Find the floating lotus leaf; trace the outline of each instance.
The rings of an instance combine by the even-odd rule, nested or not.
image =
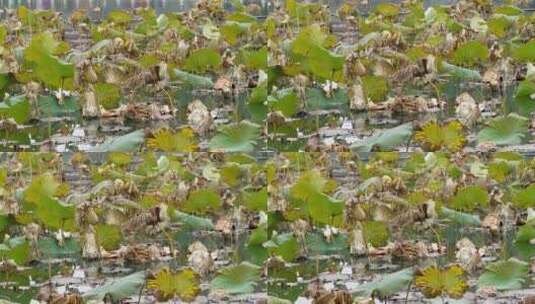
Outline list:
[[[181,82],[181,83],[192,87],[193,88],[213,88],[214,84],[211,78],[189,73],[178,69],[173,70],[174,74],[174,78]]]
[[[478,41],[469,41],[459,46],[454,52],[452,57],[453,63],[458,65],[471,67],[479,63],[487,61],[489,57],[489,52],[488,47],[484,44]]]
[[[520,82],[515,93],[514,99],[519,113],[520,114],[527,117],[535,110],[535,101],[532,97],[535,92],[535,83],[529,80],[524,81]]]
[[[216,152],[220,151],[223,152],[251,152],[254,148],[261,131],[260,126],[245,120],[231,125],[222,126],[219,130],[218,134],[211,139],[209,143],[209,150]]]
[[[261,190],[257,191],[243,191],[241,200],[242,200],[244,205],[248,210],[255,211],[267,211],[268,203],[268,193],[266,188],[262,188]]]
[[[221,208],[221,200],[219,194],[215,190],[209,189],[199,189],[201,190],[196,190],[190,193],[187,200],[183,206],[183,211],[191,213],[204,214],[211,211],[217,210]]]
[[[77,229],[75,221],[75,206],[71,205],[65,204],[57,200],[50,197],[41,197],[36,205],[36,207],[34,211],[36,219],[46,227],[56,230],[73,231]]]
[[[208,48],[202,48],[204,49],[199,49],[190,54],[186,59],[183,65],[183,68],[188,71],[202,73],[212,69],[217,69],[221,64],[221,57],[218,52],[212,49]]]
[[[243,64],[249,69],[253,70],[257,70],[266,69],[268,64],[268,52],[267,47],[263,47],[262,49],[249,51],[247,50],[243,50],[240,52]]]
[[[388,227],[384,222],[378,221],[366,221],[362,223],[362,228],[366,242],[370,244],[375,247],[381,247],[386,245],[390,237],[390,233]]]
[[[378,3],[373,10],[374,13],[382,15],[386,17],[393,17],[399,14],[401,8],[397,5],[392,3]]]
[[[299,108],[300,102],[298,97],[295,91],[290,89],[284,89],[286,90],[281,90],[270,96],[267,99],[268,104],[272,111],[279,111],[286,117],[291,117],[296,114]]]
[[[129,152],[136,151],[141,145],[144,141],[144,130],[137,130],[130,133],[117,137],[111,138],[99,145],[94,148],[94,152]]]
[[[527,134],[528,119],[513,113],[511,114],[493,119],[488,123],[488,127],[485,128],[478,133],[478,142],[492,142],[498,145],[514,145],[522,143]]]
[[[307,200],[316,194],[321,192],[326,188],[327,180],[323,177],[319,171],[313,171],[309,171],[302,174],[299,179],[292,187],[290,191],[291,195],[296,198],[303,200]]]
[[[114,250],[119,248],[122,237],[123,239],[122,232],[119,226],[115,225],[104,224],[100,224],[95,227],[98,244],[106,250],[109,251]]]
[[[479,207],[487,207],[489,202],[489,197],[487,192],[484,188],[477,186],[468,186],[458,190],[456,194],[452,199],[451,206],[458,210],[467,211],[472,211]]]
[[[514,195],[512,200],[515,205],[520,208],[531,208],[535,207],[535,184],[532,184],[520,191]]]
[[[31,118],[31,106],[29,100],[24,96],[15,96],[7,99],[0,103],[0,117],[5,118],[11,118],[15,120],[18,124],[22,124],[28,122]]]
[[[253,292],[257,281],[260,279],[260,267],[247,262],[242,262],[241,264],[224,268],[219,271],[219,275],[212,281],[211,285],[212,289],[223,291],[230,294],[240,294]]]
[[[515,247],[525,259],[529,259],[535,255],[535,246],[533,243],[535,239],[535,226],[532,224],[525,224],[519,228],[516,238],[514,243]]]
[[[25,265],[30,261],[31,257],[31,249],[30,242],[23,237],[14,237],[7,240],[0,244],[0,259],[5,260],[12,260],[19,265]]]
[[[481,81],[482,77],[480,73],[476,70],[469,69],[450,64],[444,61],[443,61],[440,67],[441,67],[441,71],[458,79],[464,81]]]
[[[381,299],[385,299],[402,291],[408,289],[413,279],[414,271],[412,267],[409,267],[393,273],[386,274],[375,281],[358,286],[354,293],[365,296],[376,296]]]
[[[362,78],[362,83],[364,91],[367,96],[371,101],[375,102],[379,102],[384,101],[389,91],[389,87],[388,83],[384,77],[379,76],[367,75]]]
[[[408,143],[412,135],[412,129],[413,131],[412,123],[406,123],[399,126],[380,132],[377,134],[362,140],[356,142],[351,145],[351,149],[358,152],[370,152],[375,150],[384,151],[394,150],[396,148]]]
[[[24,199],[29,202],[36,204],[38,204],[43,197],[50,197],[54,195],[59,188],[60,184],[56,180],[52,174],[46,173],[39,176],[34,177],[31,183],[24,192]]]
[[[103,301],[103,299],[107,297],[112,300],[117,302],[131,296],[139,294],[140,290],[145,283],[145,271],[140,271],[121,278],[113,279],[101,286],[94,288],[87,292],[82,295],[82,298],[86,301]]]
[[[341,225],[343,221],[344,202],[339,200],[334,199],[331,197],[322,193],[318,193],[316,189],[314,194],[309,197],[307,201],[307,209],[309,214],[313,221],[319,224],[331,225],[336,227]]]
[[[61,52],[63,45],[55,40],[53,36],[49,31],[33,37],[31,42],[24,52],[25,59],[32,68],[36,78],[51,88],[72,88],[72,84],[74,76],[74,65],[69,63],[64,62],[56,57],[55,54]]]
[[[268,242],[264,243],[264,247],[267,248],[270,255],[279,256],[284,260],[288,262],[295,260],[299,253],[299,245],[292,233],[285,233],[276,235]]]
[[[97,100],[99,104],[107,110],[117,108],[121,99],[121,92],[120,88],[116,85],[108,83],[96,83],[95,86],[95,91]]]
[[[486,266],[486,271],[479,277],[478,284],[479,287],[492,287],[498,290],[518,289],[522,287],[527,277],[529,269],[529,264],[515,258],[511,258],[508,260],[504,260],[492,263]]]

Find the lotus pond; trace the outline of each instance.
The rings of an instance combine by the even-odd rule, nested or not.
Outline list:
[[[147,303],[170,302],[215,303],[535,303],[535,38],[535,16],[530,1],[463,0],[459,1],[237,1],[100,1],[92,2],[36,1],[1,1],[0,42],[0,299],[0,303]]]

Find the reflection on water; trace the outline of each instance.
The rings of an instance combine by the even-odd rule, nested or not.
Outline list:
[[[0,0],[0,7],[5,8],[15,8],[22,5],[35,9],[50,9],[60,11],[67,13],[71,12],[77,9],[91,9],[96,7],[100,7],[104,13],[116,9],[131,9],[139,7],[146,7],[151,6],[158,12],[181,11],[192,8],[198,1],[196,0]],[[265,11],[269,8],[271,0],[242,0],[245,4],[252,3],[259,4]]]

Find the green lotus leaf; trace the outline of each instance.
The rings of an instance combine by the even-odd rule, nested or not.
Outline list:
[[[524,14],[524,10],[515,6],[509,5],[500,5],[495,8],[494,11],[495,14],[499,14],[509,16],[517,16],[522,15]]]
[[[118,225],[100,224],[95,226],[95,230],[98,243],[101,247],[108,251],[118,249],[123,238],[121,229]]]
[[[444,61],[441,64],[441,71],[458,79],[464,81],[479,81],[483,80],[481,75],[477,70],[473,70],[465,68],[450,64]]]
[[[535,92],[535,83],[529,80],[524,81],[520,82],[515,93],[514,99],[519,113],[520,114],[527,117],[535,110],[535,101],[532,97]]]
[[[451,201],[451,205],[454,209],[464,211],[472,211],[479,207],[484,207],[488,206],[489,202],[489,197],[486,189],[478,186],[466,186],[466,187],[459,189],[456,194]]]
[[[293,53],[302,55],[306,56],[311,52],[313,48],[318,47],[323,47],[327,48],[332,46],[333,41],[334,37],[327,34],[323,32],[321,28],[318,24],[314,24],[302,29],[301,31],[293,41],[291,44],[291,49]]]
[[[421,289],[423,294],[427,297],[430,298],[447,295],[454,298],[462,298],[462,297],[468,288],[467,282],[463,279],[464,269],[457,265],[453,265],[446,269],[441,269],[436,266],[431,266],[422,270],[420,274],[415,277],[415,285]]]
[[[131,296],[139,294],[140,290],[145,285],[145,271],[140,271],[124,277],[112,279],[103,285],[92,289],[81,296],[86,301],[95,301],[100,302],[107,297],[111,300],[117,302]]]
[[[31,249],[30,242],[23,237],[13,237],[0,244],[0,260],[13,260],[16,264],[20,265],[24,265],[28,263],[31,259]]]
[[[238,39],[245,33],[247,32],[247,31],[250,26],[247,24],[240,23],[236,22],[227,22],[220,28],[220,32],[223,37],[230,45],[234,45],[238,43]]]
[[[299,253],[299,245],[296,239],[292,233],[284,233],[273,236],[271,240],[263,244],[267,248],[270,255],[279,256],[284,260],[288,262],[295,260]]]
[[[318,193],[322,193],[327,184],[327,180],[323,177],[319,171],[315,170],[311,171],[308,171],[304,173],[299,177],[298,181],[294,184],[290,190],[290,194],[294,197],[305,201]]]
[[[238,123],[223,126],[218,129],[218,134],[213,137],[208,144],[210,151],[217,152],[215,151],[228,152],[249,152],[253,151],[261,131],[260,126],[245,120]]]
[[[263,188],[257,191],[245,191],[247,190],[242,191],[242,196],[241,201],[242,199],[243,204],[248,210],[253,211],[267,211],[268,203],[268,195],[267,188]]]
[[[184,213],[173,208],[169,208],[169,214],[171,221],[180,223],[184,227],[188,229],[197,230],[205,230],[209,231],[214,229],[214,226],[212,220],[208,218],[199,217],[197,216]]]
[[[256,283],[260,278],[260,267],[247,262],[242,262],[241,264],[224,268],[219,271],[219,275],[211,282],[212,289],[223,291],[230,294],[240,294],[253,292],[255,288]]]
[[[110,22],[120,25],[126,25],[131,22],[133,17],[126,11],[117,9],[117,10],[110,11],[108,14],[107,20]]]
[[[268,235],[267,230],[265,225],[264,225],[253,230],[249,236],[247,242],[248,246],[252,246],[261,245],[267,241],[268,241]]]
[[[48,258],[75,258],[80,256],[81,250],[80,241],[76,238],[70,238],[64,239],[61,243],[53,237],[41,237],[38,241],[38,246],[39,250],[42,254]]]
[[[268,112],[267,99],[268,101],[267,82],[264,82],[252,90],[250,95],[247,101],[247,104],[251,118],[254,122],[262,122],[266,119]]]
[[[390,237],[390,233],[388,227],[385,222],[379,221],[366,221],[362,223],[362,228],[366,242],[370,244],[375,247],[381,247],[386,245]]]
[[[460,225],[467,226],[481,226],[481,221],[479,217],[479,216],[450,209],[442,206],[441,210],[440,215],[445,218]]]
[[[44,117],[57,117],[72,116],[80,113],[81,109],[78,99],[75,97],[68,97],[60,102],[55,97],[51,96],[40,95],[37,102],[40,114]]]
[[[60,184],[56,180],[52,174],[46,173],[39,176],[34,177],[30,185],[25,189],[24,194],[24,199],[29,202],[36,204],[40,203],[40,200],[45,197],[52,197],[56,192],[59,188]]]
[[[286,10],[292,19],[295,19],[297,22],[302,23],[304,22],[307,23],[312,19],[315,11],[318,11],[320,4],[318,3],[302,3],[295,0],[286,0]]]
[[[518,115],[514,113],[510,113],[509,115],[495,118],[488,123],[488,127],[481,130],[477,135],[479,143],[486,142],[492,142],[498,145],[514,145],[521,144],[526,136],[529,122],[527,118]]]
[[[488,20],[488,24],[487,22],[489,32],[495,35],[496,37],[501,38],[505,37],[507,34],[511,25],[511,23],[508,18],[501,16],[503,17],[494,17]]]
[[[10,224],[9,215],[0,213],[0,235],[8,228]]]
[[[307,109],[311,111],[318,110],[344,110],[348,109],[349,103],[349,98],[346,89],[339,89],[332,93],[333,94],[329,97],[319,88],[309,88],[306,92],[306,100],[305,104]]]
[[[315,76],[319,77],[323,79],[331,80],[340,82],[343,81],[343,70],[345,59],[343,56],[336,54],[322,47],[318,46],[313,46],[307,54],[306,60],[303,62],[305,67],[309,71]]]
[[[293,89],[284,89],[276,92],[272,95],[270,95],[267,99],[268,104],[272,111],[279,111],[286,117],[291,117],[296,114],[299,108],[300,102],[299,98],[296,93]]]
[[[204,88],[209,89],[213,88],[214,84],[211,78],[189,73],[178,69],[173,69],[173,78],[177,80],[181,83],[191,87],[194,88]]]
[[[204,214],[208,213],[208,212],[217,210],[221,208],[221,200],[219,194],[215,190],[209,189],[200,189],[194,191],[189,194],[188,198],[184,204],[182,210],[189,213]]]
[[[98,83],[94,85],[97,101],[101,106],[108,110],[117,108],[121,99],[121,92],[120,88],[116,85],[108,83]]]
[[[3,45],[8,34],[6,26],[2,25],[0,27],[0,46],[2,43]]]
[[[387,80],[381,76],[369,75],[362,77],[362,86],[365,93],[370,100],[374,102],[379,102],[384,101],[389,91],[389,86]]]
[[[322,193],[316,192],[308,198],[307,203],[307,209],[310,216],[316,223],[329,225],[337,227],[341,225],[343,221],[342,217],[345,205],[343,201],[333,199],[329,196]]]
[[[535,39],[534,39],[524,44],[519,45],[513,48],[511,56],[516,60],[520,62],[526,63],[529,62],[535,62]]]
[[[263,47],[262,49],[249,51],[247,50],[242,50],[240,53],[241,57],[241,61],[248,69],[253,70],[262,70],[267,68],[268,62],[268,52],[267,47]]]
[[[496,161],[494,162],[489,164],[488,167],[488,175],[493,179],[499,182],[503,182],[506,181],[507,177],[511,174],[513,170],[510,164],[509,164],[505,161]]]
[[[516,206],[520,208],[531,208],[535,207],[535,184],[531,184],[526,188],[520,191],[513,196],[512,200],[515,205]]]
[[[492,287],[501,290],[518,289],[522,287],[526,280],[529,269],[529,264],[515,258],[511,258],[508,260],[504,260],[492,263],[486,266],[486,271],[479,277],[478,284],[479,287]]]
[[[525,224],[519,228],[514,244],[514,245],[517,250],[524,258],[528,260],[535,255],[535,246],[532,241],[535,240],[535,226],[529,224]]]
[[[49,197],[42,197],[36,205],[36,209],[34,210],[36,218],[46,227],[50,229],[58,230],[60,229],[66,231],[74,231],[77,229],[75,221],[75,205],[68,205],[61,202],[56,199]]]
[[[54,55],[64,52],[65,45],[56,41],[50,32],[44,32],[33,37],[31,42],[24,52],[24,57],[26,61],[33,69],[33,73],[37,79],[46,85],[52,88],[65,88],[69,89],[73,87],[74,69],[74,65],[63,61],[59,59]]]
[[[93,152],[132,152],[138,150],[141,145],[144,141],[144,130],[137,130],[130,133],[117,137],[111,138],[107,140],[103,143],[96,146],[93,150]]]
[[[257,22],[257,18],[243,12],[235,12],[226,16],[226,20],[229,21],[231,21],[243,23],[255,23]]]
[[[404,144],[408,143],[412,136],[412,129],[413,131],[412,123],[407,123],[378,133],[374,135],[363,140],[358,141],[352,144],[351,149],[358,152],[370,152],[377,149],[380,151],[384,151],[393,150],[398,147]]]
[[[218,52],[212,49],[208,48],[203,48],[195,51],[188,56],[184,62],[183,67],[186,71],[203,73],[211,69],[217,69],[221,64],[221,57]]]
[[[358,286],[353,292],[358,295],[369,297],[372,296],[376,296],[381,299],[384,299],[389,297],[409,288],[410,285],[413,280],[414,271],[412,267],[409,267],[393,273],[389,273],[371,282]]]
[[[349,249],[348,244],[349,240],[346,234],[341,234],[333,235],[330,239],[326,239],[324,235],[320,232],[314,231],[316,232],[308,232],[306,235],[306,246],[308,250],[309,255],[340,255],[349,254]]]
[[[398,5],[391,3],[378,3],[373,10],[374,13],[385,16],[386,17],[393,17],[398,15],[400,11],[400,7]]]
[[[0,117],[5,118],[11,118],[15,120],[18,124],[22,124],[28,122],[31,118],[31,106],[29,100],[25,96],[21,95],[19,96],[14,96],[7,99],[0,103]]]
[[[489,57],[489,52],[488,47],[484,44],[478,41],[470,41],[464,43],[457,48],[454,52],[452,58],[453,63],[458,65],[471,67],[479,63],[487,61]]]

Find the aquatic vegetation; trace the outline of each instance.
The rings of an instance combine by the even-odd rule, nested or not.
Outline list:
[[[272,257],[269,264],[271,290],[279,297],[293,299],[300,297],[313,298],[309,293],[299,291],[291,285],[300,282],[296,278],[284,276],[287,288],[294,288],[299,295],[289,296],[278,286],[283,268],[303,260],[299,265],[319,263],[326,254],[335,254],[342,262],[364,256],[360,263],[373,267],[380,265],[394,265],[390,271],[347,270],[343,262],[302,276],[312,279],[319,278],[333,283],[334,290],[350,292],[355,299],[363,300],[373,298],[384,300],[409,297],[424,302],[422,298],[467,299],[479,288],[492,288],[503,285],[499,290],[526,288],[526,267],[533,255],[532,222],[518,227],[513,218],[530,209],[530,185],[512,185],[496,182],[499,168],[489,169],[498,164],[507,165],[507,170],[500,173],[502,178],[518,182],[523,170],[532,160],[510,152],[497,152],[479,156],[472,153],[455,154],[439,152],[401,154],[396,152],[371,152],[363,162],[358,152],[288,152],[277,155],[273,161],[277,169],[276,178],[269,183],[270,192],[268,209],[270,240],[264,244]],[[496,254],[498,259],[500,252],[512,255],[513,264],[518,262],[519,270],[515,270],[516,264],[508,268],[496,268],[501,262],[485,261],[483,257]],[[314,212],[316,197],[332,198],[329,205],[322,206],[320,215]],[[511,234],[512,243],[495,244],[500,234]],[[343,202],[343,212],[332,214],[337,201]],[[397,262],[384,260],[393,257],[401,259]],[[336,273],[342,277],[330,278],[330,273]],[[488,270],[481,275],[480,271],[483,267]],[[309,283],[307,288],[318,288]],[[408,260],[412,267],[406,268]]]
[[[447,295],[453,298],[460,298],[465,292],[468,286],[462,278],[464,272],[462,268],[458,266],[452,266],[447,269],[442,270],[434,266],[422,270],[421,274],[416,277],[415,281],[415,285],[423,290],[424,295],[431,298],[444,295]]]
[[[147,284],[148,288],[157,290],[159,300],[163,301],[168,300],[176,296],[185,301],[193,301],[199,292],[199,281],[195,272],[189,269],[184,270],[177,274],[171,273],[169,269],[165,268],[158,272],[153,279],[148,280]]]
[[[533,154],[535,80],[534,51],[535,15],[521,3],[465,0],[438,6],[419,0],[367,4],[352,0],[329,6],[323,2],[288,0],[267,2],[200,0],[190,10],[161,12],[150,8],[105,11],[79,10],[66,14],[25,8],[5,9],[0,26],[0,300],[12,303],[232,302],[257,303],[370,303],[502,302],[529,301],[535,271],[535,161]]]

